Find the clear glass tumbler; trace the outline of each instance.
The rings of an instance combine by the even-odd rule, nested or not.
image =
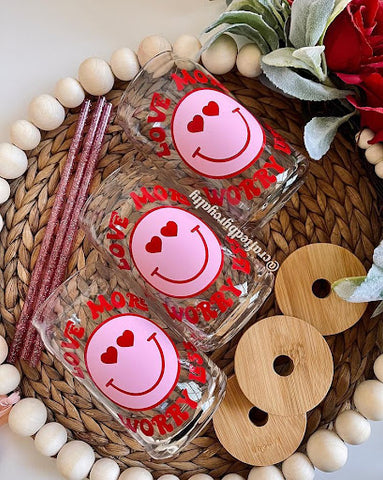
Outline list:
[[[129,168],[124,167],[109,176],[89,199],[82,214],[81,224],[91,242],[99,249],[105,259],[142,288],[153,311],[177,331],[204,352],[216,349],[231,339],[254,315],[264,302],[272,290],[274,277],[256,257],[255,251],[246,251],[244,240],[250,239],[237,227],[229,223],[226,232],[218,221],[216,209],[209,211],[195,209],[190,199],[180,191],[170,178],[163,176],[160,170],[149,171],[137,166]]]
[[[275,214],[301,185],[308,167],[308,161],[290,147],[273,128],[257,119],[215,78],[200,65],[189,59],[178,59],[170,52],[164,52],[150,60],[130,83],[119,104],[117,118],[132,143],[146,155],[154,155],[147,163],[155,165],[176,179],[184,179],[183,187],[194,191],[211,204],[222,207],[226,213],[235,218],[240,226],[261,227]]]
[[[224,394],[226,383],[225,374],[202,353],[198,352],[194,345],[175,336],[163,322],[150,311],[144,296],[135,285],[99,262],[89,266],[70,278],[55,291],[40,308],[34,318],[34,324],[41,336],[46,347],[88,390],[128,431],[154,459],[165,459],[175,455],[207,425]]]

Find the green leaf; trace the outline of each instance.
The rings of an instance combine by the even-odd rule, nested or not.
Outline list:
[[[335,4],[332,12],[328,20],[328,25],[332,23],[335,19],[347,6],[351,1],[352,0],[335,0]]]
[[[289,38],[291,42],[296,48],[300,48],[310,46],[315,46],[320,39],[326,27],[329,18],[333,9],[335,0],[294,0],[291,10],[291,21]]]
[[[246,25],[258,31],[261,36],[268,44],[271,50],[278,48],[279,44],[279,38],[276,32],[263,20],[261,15],[252,12],[244,11],[231,11],[222,13],[218,19],[204,31],[208,32],[223,24],[240,25]]]
[[[283,34],[283,31],[272,11],[269,8],[258,1],[238,0],[234,0],[230,6],[226,11],[250,11],[257,14],[261,15],[264,20],[270,27],[278,32],[278,34]]]
[[[383,301],[381,301],[378,306],[374,311],[372,315],[371,314],[371,318],[373,318],[379,315],[383,312]]]
[[[351,1],[352,0],[335,0],[335,4],[332,12],[329,18],[328,19],[326,26],[323,32],[319,43],[323,45],[323,40],[327,30],[330,25],[335,19],[347,6]]]
[[[322,82],[326,77],[321,67],[322,58],[320,54],[324,51],[324,47],[305,47],[298,50],[287,47],[285,48],[277,49],[264,56],[261,61],[268,65],[278,67],[289,67],[297,69],[303,69],[308,71],[318,78]]]
[[[323,101],[335,99],[344,98],[352,93],[351,91],[329,87],[303,77],[294,71],[286,67],[276,67],[268,65],[262,61],[262,69],[265,74],[274,85],[286,93],[302,100],[313,101]]]
[[[217,31],[205,42],[203,46],[202,51],[204,51],[218,38],[225,33],[230,33],[243,36],[252,42],[256,43],[262,54],[268,53],[270,51],[270,47],[259,32],[255,29],[246,24],[237,24],[235,25],[224,25],[221,29]]]
[[[353,112],[342,117],[316,117],[306,124],[304,131],[304,140],[306,148],[311,158],[318,161],[328,151],[340,125],[348,121],[356,112]]]
[[[293,57],[303,62],[318,79],[323,82],[325,80],[326,76],[322,68],[322,55],[325,49],[325,46],[316,46],[312,47],[303,47],[297,50],[293,53]]]

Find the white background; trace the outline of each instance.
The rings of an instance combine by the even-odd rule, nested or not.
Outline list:
[[[191,33],[197,35],[223,10],[224,0],[191,0],[0,0],[0,141],[8,141],[9,125],[18,118],[26,118],[27,106],[33,96],[42,93],[52,93],[56,80],[66,76],[76,76],[77,69],[82,60],[90,56],[100,56],[107,60],[115,49],[127,45],[135,50],[142,37],[151,34],[162,34],[173,42],[181,33]],[[6,426],[0,428],[0,480],[17,479],[40,480],[62,480],[55,469],[54,460],[41,457],[34,449],[32,440],[14,436]],[[363,446],[349,448],[349,461],[342,470],[333,474],[317,473],[316,478],[332,480],[383,480],[383,427],[383,423],[373,425],[372,438]]]

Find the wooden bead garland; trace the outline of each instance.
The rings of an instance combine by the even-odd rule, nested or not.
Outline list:
[[[373,139],[375,135],[373,131],[367,128],[366,128],[356,134],[355,140],[359,148],[366,150],[372,144],[368,143]]]
[[[161,476],[156,480],[179,480],[177,476],[172,474],[166,474]]]
[[[47,409],[41,400],[34,398],[24,398],[17,403],[10,412],[8,420],[9,426],[12,431],[17,434],[24,437],[31,436],[38,432],[44,425],[47,419]]]
[[[90,446],[89,446],[83,442],[76,442],[69,442],[71,443],[66,445],[60,450],[64,450],[64,453],[60,452],[61,454],[61,464],[66,466],[62,466],[69,474],[68,479],[80,479],[79,474],[79,470],[75,469],[82,467],[83,469],[85,464],[94,463],[94,453]],[[83,465],[77,465],[73,466],[68,463],[63,461],[65,451],[65,447],[75,443],[87,445],[88,449],[84,448],[84,453],[86,449],[88,453],[88,460],[85,454],[84,457],[79,463]],[[249,475],[248,480],[282,480],[283,478],[280,470],[273,466],[271,467],[256,467],[252,469]],[[134,480],[152,480],[152,475],[147,471],[139,467],[134,467],[129,469],[128,469],[120,476],[120,480]],[[375,395],[372,395],[374,399],[374,403],[380,407],[380,401],[375,402],[376,398],[380,396],[376,392],[380,393],[380,389],[375,386],[373,387],[375,388],[363,386],[359,392],[359,400],[355,403],[359,403],[362,409],[364,404],[363,397],[366,392],[374,394],[375,391]],[[50,120],[50,126],[55,124],[54,128],[57,128],[64,120],[65,112],[64,115],[57,114],[56,117],[54,114]],[[367,133],[363,137],[362,141],[362,134],[359,138],[359,146],[362,148],[369,148],[369,146],[366,142],[368,137]],[[211,476],[203,474],[198,474],[193,476],[193,480],[211,480]],[[229,474],[224,477],[225,480],[240,480],[243,478],[236,474]],[[383,162],[379,162],[376,165],[377,174],[379,172],[383,176]],[[172,475],[164,475],[160,478],[163,480],[175,480],[179,477]],[[44,128],[38,121],[34,122],[36,126],[42,129],[48,130],[52,129],[52,128]],[[0,362],[1,364],[2,348],[2,338],[0,335]],[[34,108],[36,117],[38,117],[41,113],[39,108]],[[6,178],[15,178],[23,173],[27,167],[27,164],[24,170],[16,176],[12,177],[6,177],[3,175]],[[43,110],[49,105],[45,105],[42,101],[41,110]],[[291,480],[294,478],[294,480],[300,480],[298,475],[298,477],[291,477]],[[0,175],[2,175],[1,172],[1,154],[0,157]],[[249,72],[244,71],[243,74],[249,76]],[[87,473],[81,477],[81,479],[89,473],[90,467]],[[53,424],[47,424],[43,429],[48,427]],[[24,145],[25,148],[19,147],[27,150],[28,145]],[[0,389],[2,388],[1,381],[1,374],[0,377]],[[216,64],[219,65],[220,61],[216,59]],[[1,229],[1,224],[2,220],[0,216],[0,231]],[[4,357],[4,361],[6,357],[7,353],[3,353]],[[288,473],[286,473],[286,479],[289,480]],[[360,385],[370,382],[371,381],[364,382]],[[337,437],[333,431],[328,433],[334,433],[335,437]],[[92,478],[92,472],[90,478],[94,480],[96,479]],[[35,399],[24,399],[27,400],[37,400]],[[89,454],[90,451],[92,451],[93,455]],[[294,454],[291,458],[295,455],[302,455],[300,454]],[[15,144],[17,140],[15,135]],[[212,69],[211,73],[215,73]],[[1,145],[0,147],[0,154],[1,152]],[[1,197],[1,190],[0,192],[0,199]],[[92,462],[89,461],[93,458]],[[289,459],[284,462],[285,464]],[[24,120],[19,122],[25,122]],[[45,123],[45,127],[48,126]],[[367,145],[364,147],[361,145]],[[108,460],[107,458],[102,460]],[[209,68],[206,64],[204,65]],[[59,121],[60,117],[62,119]],[[94,467],[97,465],[95,463]],[[380,168],[379,165],[382,165]],[[104,479],[107,480],[107,477]],[[65,101],[63,98],[63,102]],[[70,108],[74,108],[68,106]],[[31,118],[33,120],[32,115]],[[6,350],[8,349],[6,346]],[[228,59],[225,60],[228,61]],[[382,170],[382,172],[379,171]]]
[[[222,476],[222,480],[244,480],[244,478],[240,475],[236,473],[228,473],[230,474],[226,474],[223,478]]]
[[[110,61],[111,68],[114,75],[119,79],[125,81],[130,81],[135,77],[138,72],[140,68],[137,56],[131,49],[127,48],[121,48],[113,52]]]
[[[342,440],[347,443],[351,445],[359,445],[367,441],[370,436],[371,432],[371,427],[368,421],[361,415],[357,412],[352,410],[348,410],[339,414],[335,422],[335,428],[337,433]]]
[[[231,37],[229,35],[223,34],[211,44],[209,48],[202,53],[201,58],[203,64],[207,70],[214,74],[218,75],[227,73],[232,70],[236,62],[237,54],[237,46],[235,40]]]
[[[42,130],[49,131],[56,129],[62,124],[65,118],[65,111],[63,107],[56,98],[47,94],[43,94],[34,98],[29,104],[28,111],[29,119],[34,125]]]
[[[181,58],[188,58],[192,59],[198,63],[200,59],[200,51],[202,46],[200,41],[195,36],[189,35],[182,35],[177,38],[173,45],[173,53],[177,56]]]
[[[383,384],[377,380],[368,380],[359,384],[354,393],[354,403],[358,411],[367,418],[374,421],[383,421]]]
[[[34,440],[35,447],[38,452],[45,456],[51,457],[56,455],[65,444],[67,441],[67,432],[65,428],[59,423],[55,422],[51,422],[44,425],[38,432]]]
[[[83,88],[90,94],[96,96],[104,95],[112,89],[114,84],[114,77],[110,67],[103,59],[95,57],[91,57],[81,62],[78,72],[78,78]]]
[[[302,453],[297,452],[283,462],[282,467],[282,472],[286,480],[313,480],[315,476],[315,471],[313,466],[307,456]]]
[[[12,124],[10,130],[10,138],[12,143],[18,147],[23,150],[29,150],[33,149],[38,146],[41,140],[41,135],[39,129],[34,125],[30,122],[26,120],[18,120]]]
[[[56,463],[58,471],[68,480],[83,480],[89,473],[95,461],[95,454],[92,448],[86,442],[74,440],[64,445],[58,454]]]
[[[200,474],[196,474],[191,476],[189,479],[190,480],[214,480],[210,475],[201,473]]]
[[[21,377],[19,372],[15,366],[8,364],[2,364],[0,367],[0,395],[6,395],[15,390],[18,386],[20,382]]]
[[[273,466],[268,466],[264,467],[255,467],[250,471],[248,476],[248,480],[284,480],[284,478],[281,472],[277,467]]]
[[[338,470],[344,466],[348,457],[348,451],[346,446],[336,433],[330,430],[320,429],[311,435],[307,443],[307,455],[315,467],[324,472],[333,472]]]
[[[26,155],[23,150],[9,143],[0,143],[0,177],[7,179],[14,179],[18,177],[24,173],[28,167],[28,160]]]
[[[261,61],[262,53],[256,44],[245,44],[240,50],[237,56],[236,63],[237,68],[240,74],[246,77],[250,78],[254,78],[259,76],[262,72]]]
[[[117,480],[120,474],[120,468],[117,463],[113,460],[109,458],[103,458],[96,461],[92,468],[89,476],[90,480]]]
[[[151,473],[147,470],[141,467],[131,467],[127,469],[120,475],[119,480],[153,480],[153,477]]]
[[[4,337],[0,336],[0,364],[1,364],[6,360],[8,353],[8,345]],[[1,390],[1,386],[0,384],[0,388]]]
[[[383,382],[383,355],[381,355],[375,360],[373,370],[374,368],[374,373],[377,378],[380,382]]]
[[[85,97],[85,93],[80,83],[76,79],[69,77],[61,79],[56,83],[55,90],[55,96],[60,102],[64,107],[70,108],[74,108],[79,106],[83,101]]]
[[[140,43],[137,50],[137,55],[139,62],[141,66],[145,65],[150,59],[162,52],[171,50],[171,45],[167,39],[163,37],[157,35],[153,35],[144,38]]]

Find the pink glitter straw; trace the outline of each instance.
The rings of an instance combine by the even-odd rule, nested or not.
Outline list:
[[[52,251],[53,256],[57,251],[58,262],[55,262],[56,267],[54,270],[54,275],[52,279],[49,294],[62,283],[65,277],[66,271],[72,248],[78,229],[78,222],[81,211],[87,198],[87,193],[96,167],[105,133],[106,129],[108,125],[112,107],[113,106],[109,103],[104,106],[91,148],[79,191],[73,207],[69,225],[64,231],[64,237],[60,248],[56,247],[56,241]],[[29,347],[27,343],[22,353],[22,358],[29,360],[32,366],[36,366],[40,358],[42,347],[42,342],[36,330],[32,337],[28,337],[32,340]]]
[[[91,120],[88,131],[85,138],[80,156],[70,189],[66,196],[66,203],[63,210],[49,258],[44,269],[44,273],[41,278],[35,298],[35,304],[32,311],[31,317],[39,305],[48,297],[52,290],[51,286],[56,275],[56,270],[60,255],[71,220],[72,213],[82,181],[85,169],[94,140],[97,128],[105,101],[105,98],[100,98],[92,114]],[[29,359],[29,353],[33,347],[33,343],[36,339],[34,334],[35,330],[32,324],[32,318],[30,318],[24,339],[21,351],[20,358]],[[58,278],[58,284],[60,283]]]
[[[17,324],[15,335],[13,340],[8,358],[8,363],[15,363],[20,353],[25,335],[30,323],[38,292],[45,266],[48,258],[56,227],[66,199],[66,191],[71,175],[74,163],[79,151],[82,141],[83,134],[91,103],[87,99],[83,104],[80,112],[74,136],[72,141],[61,177],[55,199],[36,263],[32,273],[29,287],[20,317]]]

